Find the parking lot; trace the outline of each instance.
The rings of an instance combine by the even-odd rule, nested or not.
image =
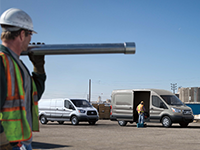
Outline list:
[[[73,126],[70,122],[66,122],[62,125],[60,125],[56,122],[50,122],[46,125],[40,124],[40,132],[33,132],[33,149],[42,150],[42,149],[65,150],[119,150],[117,149],[124,150],[130,149],[139,150],[167,150],[171,149],[178,150],[200,150],[200,123],[192,123],[186,128],[180,128],[179,124],[175,124],[170,128],[164,128],[161,124],[157,123],[147,123],[147,127],[143,128],[137,128],[135,123],[131,124],[128,123],[127,126],[123,127],[119,126],[117,122],[115,122],[108,120],[100,120],[94,125],[90,125],[86,122],[81,123],[77,126]]]

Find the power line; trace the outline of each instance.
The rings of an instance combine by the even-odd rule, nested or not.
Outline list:
[[[175,93],[175,92],[177,89],[177,83],[173,83],[175,84],[171,83],[171,90],[173,90],[174,95]]]

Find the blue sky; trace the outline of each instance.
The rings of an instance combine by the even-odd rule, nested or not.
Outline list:
[[[0,14],[9,8],[13,7],[21,9],[28,13],[33,20],[34,28],[38,33],[32,36],[32,42],[43,42],[46,44],[71,44],[94,43],[111,43],[136,42],[136,54],[132,55],[116,54],[65,55],[49,56],[45,57],[46,62],[45,66],[47,75],[46,88],[43,98],[55,98],[59,97],[80,98],[87,98],[89,87],[89,79],[92,79],[92,100],[96,101],[100,95],[103,100],[109,99],[113,89],[155,88],[171,90],[171,83],[177,83],[178,87],[199,87],[200,83],[199,59],[200,53],[200,1],[198,0],[103,0],[36,0],[32,1],[18,0],[0,0]],[[26,56],[20,56],[31,72],[33,68],[31,64]]]

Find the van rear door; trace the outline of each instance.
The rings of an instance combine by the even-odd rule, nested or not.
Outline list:
[[[133,121],[133,91],[131,90],[127,90],[129,91],[117,92],[117,93],[113,95],[114,104],[112,108],[113,111],[112,112],[113,116],[117,118],[117,120]]]
[[[39,112],[46,112],[44,113],[48,116],[50,116],[51,112],[50,110],[50,106],[51,100],[47,99],[49,100],[43,99],[45,100],[40,100],[38,104]]]

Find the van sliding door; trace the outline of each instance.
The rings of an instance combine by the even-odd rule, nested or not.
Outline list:
[[[56,116],[57,118],[61,118],[63,114],[64,106],[64,101],[62,100],[57,100],[56,103]]]
[[[50,114],[51,118],[54,118],[56,115],[56,100],[52,99],[50,104],[50,108],[51,112]]]
[[[134,121],[138,121],[138,116],[139,118],[138,112],[136,110],[137,106],[141,103],[142,100],[144,102],[144,106],[146,111],[144,111],[149,113],[150,99],[150,91],[134,91],[134,102],[133,111]]]

